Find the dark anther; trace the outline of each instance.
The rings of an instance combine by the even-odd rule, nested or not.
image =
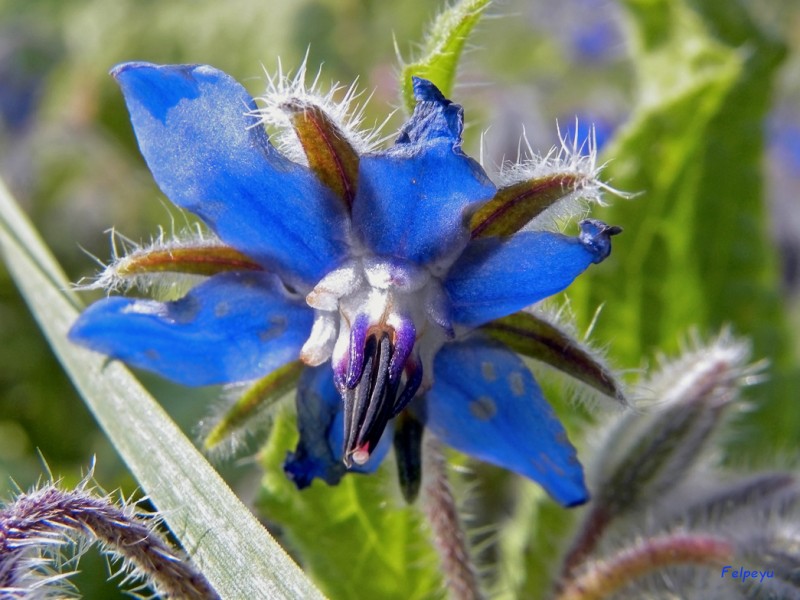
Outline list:
[[[422,423],[406,410],[397,417],[394,438],[394,444],[400,488],[405,499],[409,504],[413,503],[419,492],[422,474],[422,465],[421,448],[424,427]]]
[[[344,460],[349,467],[353,462],[363,464],[377,445],[386,426],[393,413],[394,399],[398,388],[389,384],[389,366],[393,351],[390,334],[386,332],[380,332],[369,336],[364,347],[364,360],[361,378],[353,389],[345,389],[344,408],[345,437]]]
[[[405,371],[406,375],[405,384],[396,399],[391,416],[394,417],[402,411],[414,397],[421,385],[423,376],[423,370],[422,363],[418,360],[408,360]]]

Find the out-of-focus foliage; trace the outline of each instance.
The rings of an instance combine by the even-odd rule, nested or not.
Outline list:
[[[745,3],[685,2],[632,0],[626,3],[636,71],[636,109],[606,153],[613,160],[607,171],[615,186],[642,194],[635,202],[616,202],[598,215],[627,229],[615,248],[617,258],[610,267],[591,273],[592,280],[571,296],[588,320],[600,304],[605,304],[595,330],[597,338],[613,345],[615,358],[631,366],[657,348],[667,352],[676,349],[680,333],[695,325],[709,331],[728,323],[753,339],[756,356],[768,357],[773,365],[757,418],[764,435],[752,444],[770,443],[774,449],[795,442],[800,424],[798,413],[786,409],[796,401],[797,365],[791,346],[792,335],[781,303],[777,257],[769,237],[763,166],[765,115],[769,109],[776,76],[787,49],[774,32],[757,22]]]
[[[464,106],[470,126],[464,146],[476,156],[481,130],[490,125],[483,156],[488,169],[516,155],[523,124],[533,147],[544,151],[556,141],[555,119],[566,132],[576,117],[595,122],[613,186],[642,195],[593,214],[625,229],[609,259],[569,293],[581,327],[588,325],[598,305],[604,305],[593,334],[617,367],[634,369],[659,350],[673,350],[688,326],[713,331],[731,322],[737,334],[754,338],[754,356],[771,360],[771,383],[751,393],[758,409],[737,446],[757,464],[773,450],[794,447],[800,427],[795,401],[797,359],[780,289],[778,255],[769,234],[766,195],[798,199],[800,184],[789,123],[800,129],[800,12],[791,0],[628,0],[620,5],[604,0],[509,0],[492,6],[470,38],[451,97]],[[207,62],[232,74],[257,95],[264,87],[263,69],[296,68],[307,51],[310,71],[324,62],[322,81],[359,81],[373,95],[367,113],[368,124],[401,103],[394,39],[405,59],[425,54],[413,46],[439,7],[410,0],[302,0],[213,2],[209,0],[0,0],[0,171],[75,280],[95,269],[80,247],[104,260],[110,252],[105,230],[113,226],[135,240],[148,237],[171,218],[137,150],[121,97],[106,71],[120,61]],[[280,420],[262,462],[271,468],[256,505],[333,598],[366,597],[436,597],[436,566],[412,512],[400,507],[391,466],[374,478],[350,477],[335,490],[317,484],[305,492],[295,492],[277,467],[293,440]],[[114,460],[111,449],[70,387],[2,270],[0,280],[0,483],[12,476],[25,488],[39,476],[38,447],[54,472],[76,478],[92,453],[98,454],[97,479],[107,487],[135,485]],[[490,524],[498,542],[482,554],[498,597],[536,597],[545,592],[546,567],[572,515],[552,505],[530,484],[510,480],[483,466],[468,477],[474,486],[468,504],[477,527]],[[148,378],[149,385],[186,430],[191,430],[212,394],[179,389]],[[111,598],[113,592],[86,578],[75,580],[87,598]],[[231,468],[234,483],[246,497],[254,481],[252,470]],[[365,579],[361,586],[337,574],[355,564]],[[782,247],[798,247],[796,232],[783,230]],[[764,134],[777,133],[765,169]],[[783,100],[765,128],[777,86]],[[776,214],[792,214],[783,201]]]

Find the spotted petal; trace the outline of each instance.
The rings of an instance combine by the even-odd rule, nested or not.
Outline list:
[[[269,143],[267,134],[254,114],[255,104],[244,88],[229,76],[211,67],[194,65],[158,66],[145,63],[126,63],[116,67],[112,73],[122,87],[142,154],[161,189],[175,204],[200,216],[225,242],[279,273],[285,280],[297,284],[312,285],[345,255],[347,218],[341,201],[306,168],[283,157]]]
[[[430,430],[445,443],[476,458],[519,473],[536,481],[561,505],[572,506],[585,502],[588,497],[581,466],[563,428],[544,398],[538,385],[519,357],[503,346],[473,338],[467,341],[445,345],[435,359],[435,382],[425,399],[425,421]]]
[[[461,151],[461,134],[463,126],[463,112],[461,107],[448,101],[429,81],[414,78],[414,86],[417,105],[413,115],[401,132],[394,146],[386,152],[362,156],[359,167],[358,190],[353,207],[353,225],[358,235],[376,254],[394,256],[422,264],[457,254],[465,245],[469,237],[465,221],[472,209],[494,196],[495,188],[480,166]]]
[[[330,485],[336,485],[347,471],[370,473],[376,470],[388,452],[391,444],[392,432],[387,430],[366,464],[354,465],[349,469],[343,464],[344,433],[342,399],[333,382],[330,365],[323,366],[306,369],[299,381],[296,400],[300,439],[295,451],[288,453],[284,466],[284,471],[300,489],[309,486],[314,478],[320,478]]]
[[[248,273],[228,273],[214,276],[192,290],[180,300],[164,303],[148,300],[119,297],[110,297],[93,304],[78,319],[68,335],[72,341],[136,367],[152,371],[184,385],[218,384],[259,378],[297,357],[311,329],[312,313],[304,304],[288,296],[275,275]]]
[[[452,318],[454,322],[474,327],[495,319],[509,315],[527,306],[563,290],[592,263],[602,262],[611,251],[610,236],[619,233],[620,229],[595,220],[581,221],[581,235],[576,238],[550,232],[539,231],[519,233],[505,241],[497,237],[473,240],[450,270],[445,286],[452,302]]]

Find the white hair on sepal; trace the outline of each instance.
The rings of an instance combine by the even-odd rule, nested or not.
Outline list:
[[[133,265],[148,254],[159,252],[196,247],[225,246],[215,235],[196,223],[177,233],[173,230],[169,235],[161,226],[157,235],[146,244],[138,243],[122,234],[113,227],[105,232],[109,234],[112,257],[110,262],[105,262],[93,255],[89,254],[102,268],[101,272],[95,277],[81,279],[74,287],[77,291],[104,290],[108,293],[119,292],[127,292],[134,289],[149,293],[153,298],[164,301],[182,297],[193,287],[205,279],[203,275],[159,271],[153,272],[136,272]]]
[[[219,427],[244,394],[254,385],[253,380],[225,385],[217,401],[213,402],[207,415],[196,426],[194,435],[203,451],[211,459],[219,463],[225,462],[238,458],[251,459],[252,452],[264,446],[276,418],[285,412],[294,412],[293,403],[297,390],[293,387],[281,396],[265,402],[242,422],[226,428],[224,438],[210,447],[206,446],[206,442],[211,434]]]
[[[759,384],[765,381],[768,361],[764,360],[750,362],[751,344],[746,338],[737,338],[728,326],[707,342],[696,329],[691,329],[684,340],[680,342],[680,353],[677,358],[670,358],[663,354],[656,355],[657,370],[645,381],[640,384],[640,395],[654,405],[668,404],[679,401],[694,389],[705,378],[714,375],[723,384],[737,390]]]
[[[589,340],[597,314],[588,329],[582,333],[578,330],[574,314],[568,298],[563,301],[546,300],[524,310],[556,328],[572,340],[572,344],[587,354],[608,374],[612,377],[624,399],[611,397],[592,386],[543,361],[529,357],[523,357],[532,367],[536,377],[545,387],[558,390],[561,398],[573,405],[581,406],[590,413],[610,416],[619,415],[621,411],[635,409],[638,399],[624,383],[620,375],[638,372],[632,369],[622,371],[613,367],[608,360],[608,349],[606,345],[599,345]]]
[[[533,150],[524,127],[519,142],[517,161],[505,161],[501,164],[497,177],[498,188],[507,187],[528,180],[541,178],[560,174],[574,176],[576,180],[571,191],[529,222],[522,230],[561,229],[569,221],[577,217],[586,217],[590,204],[606,205],[603,196],[605,192],[627,199],[635,196],[616,189],[601,180],[599,176],[607,163],[597,165],[597,150],[595,130],[593,126],[588,137],[582,141],[578,136],[578,122],[576,118],[575,132],[570,139],[557,124],[560,145],[551,148],[544,156]]]
[[[481,131],[479,138],[479,150],[478,163],[482,168],[486,169],[486,163],[485,161],[486,157],[487,137],[491,127],[487,127]]]
[[[360,154],[376,150],[386,138],[381,137],[381,132],[393,113],[382,122],[363,128],[366,107],[373,94],[363,98],[364,91],[358,89],[358,80],[347,86],[332,81],[327,92],[322,92],[320,82],[322,67],[321,65],[309,86],[306,82],[308,73],[308,50],[303,61],[294,73],[283,69],[282,60],[278,59],[277,71],[272,74],[264,67],[268,87],[264,95],[255,97],[260,106],[252,114],[259,119],[259,123],[270,130],[272,143],[283,155],[295,162],[307,165],[307,158],[291,123],[291,112],[286,110],[288,105],[295,104],[313,106],[321,109],[336,126],[351,146]]]
[[[714,338],[705,342],[696,331],[691,331],[678,358],[668,359],[662,355],[657,357],[655,368],[634,387],[632,392],[638,410],[598,424],[592,435],[586,437],[593,447],[588,472],[597,477],[596,485],[629,456],[633,447],[654,431],[663,432],[676,416],[693,408],[695,414],[682,444],[670,451],[670,458],[663,463],[664,475],[659,476],[659,480],[672,481],[684,474],[687,464],[697,465],[702,461],[713,467],[715,447],[710,438],[724,434],[731,419],[735,414],[748,410],[750,404],[740,397],[742,388],[763,382],[764,361],[750,363],[750,345],[748,341],[736,338],[727,328]],[[689,430],[706,433],[704,437],[691,437]]]

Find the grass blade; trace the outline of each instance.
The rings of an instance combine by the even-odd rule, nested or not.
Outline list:
[[[321,594],[255,518],[157,403],[120,363],[108,363],[104,357],[70,344],[65,335],[78,314],[80,304],[59,266],[4,186],[0,181],[0,247],[11,274],[55,352],[96,418],[138,481],[222,598],[323,598]]]

